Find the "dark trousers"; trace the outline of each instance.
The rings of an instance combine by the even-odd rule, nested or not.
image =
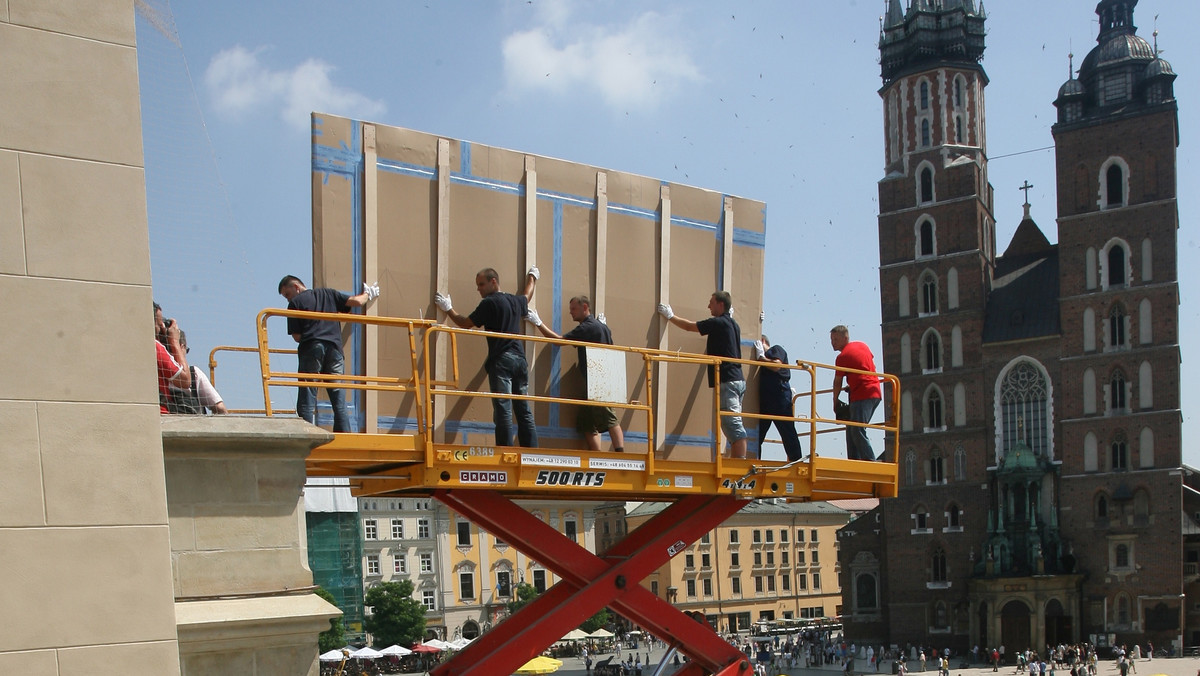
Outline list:
[[[773,422],[781,436],[785,452],[789,461],[799,460],[802,456],[802,448],[795,427],[794,421],[769,420],[763,419],[759,421],[758,441],[760,449],[760,458],[762,454],[761,447]],[[764,415],[793,416],[792,404],[786,393],[765,393],[760,391],[760,410]]]

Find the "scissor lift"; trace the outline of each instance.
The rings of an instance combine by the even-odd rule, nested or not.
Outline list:
[[[639,582],[752,500],[769,497],[802,501],[896,496],[898,430],[894,420],[862,426],[885,430],[890,446],[882,463],[821,456],[817,451],[819,437],[852,424],[820,417],[817,410],[817,372],[835,370],[828,365],[801,362],[787,368],[808,374],[809,389],[796,395],[794,406],[807,412],[791,418],[809,441],[810,457],[789,463],[715,457],[706,462],[668,460],[655,433],[654,417],[671,415],[643,402],[606,402],[599,404],[643,412],[647,417],[648,453],[591,452],[575,448],[525,448],[470,445],[438,439],[439,407],[449,410],[443,399],[466,397],[493,398],[492,393],[460,389],[456,346],[460,340],[483,340],[483,332],[440,325],[426,320],[340,314],[339,319],[377,327],[405,327],[409,336],[411,375],[406,377],[340,376],[339,388],[412,393],[417,427],[412,434],[338,433],[332,442],[313,450],[308,460],[308,476],[347,477],[356,496],[431,496],[558,574],[559,582],[430,673],[436,676],[491,676],[511,673],[605,606],[613,609],[691,657],[680,674],[749,675],[754,670],[748,658],[708,627],[650,592]],[[517,499],[653,501],[674,503],[601,555],[595,555],[513,502]],[[328,319],[320,314],[283,310],[264,310],[257,319],[266,415],[272,415],[269,388],[329,378],[271,370],[265,321],[274,316]],[[673,364],[709,365],[717,361],[709,356],[612,346],[644,361],[646,401],[654,402],[655,371]],[[889,381],[890,411],[898,411],[899,387],[895,376],[874,374]],[[574,347],[581,343],[521,335],[520,340]],[[587,403],[533,394],[522,398],[535,402]],[[436,363],[443,363],[448,379],[434,378]],[[787,419],[743,412],[747,419]],[[718,424],[716,448],[724,447]],[[713,399],[713,418],[722,415]]]

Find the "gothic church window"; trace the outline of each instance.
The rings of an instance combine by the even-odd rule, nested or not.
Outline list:
[[[938,286],[936,276],[931,272],[927,272],[921,277],[920,286],[921,295],[919,311],[921,315],[929,315],[938,313]]]
[[[1152,271],[1152,243],[1149,238],[1145,238],[1142,243],[1141,262],[1141,280],[1145,282],[1149,282],[1153,280]]]
[[[911,340],[909,334],[906,333],[901,336],[900,344],[901,356],[901,365],[900,369],[902,374],[910,373],[912,369],[911,356]]]
[[[952,310],[959,308],[959,290],[957,269],[952,267],[947,273],[947,286],[948,308]]]
[[[910,311],[909,280],[906,275],[902,275],[899,279],[897,284],[898,298],[898,313],[900,317],[907,317]]]
[[[943,409],[943,402],[940,390],[935,386],[931,386],[926,395],[925,418],[926,425],[924,431],[936,431],[944,428]],[[939,471],[937,475],[941,476],[940,466],[941,462],[940,456],[938,456]],[[943,480],[939,477],[938,481]]]
[[[1152,310],[1150,300],[1144,298],[1139,303],[1139,312],[1138,323],[1139,343],[1143,345],[1149,344],[1153,342]]]
[[[1148,409],[1153,408],[1153,377],[1151,364],[1147,361],[1143,361],[1139,366],[1138,383],[1138,390],[1139,394],[1138,405],[1140,409]]]
[[[1153,430],[1148,427],[1143,427],[1140,433],[1139,442],[1139,466],[1144,469],[1154,467],[1154,437]]]
[[[930,123],[928,119],[923,119],[921,122],[921,147],[929,147],[931,144],[931,136]]]
[[[964,384],[960,382],[955,384],[953,395],[953,403],[954,425],[959,427],[965,426],[967,422],[966,403],[966,392]],[[959,468],[965,473],[965,468],[960,466]],[[963,453],[961,446],[958,453]],[[956,477],[958,472],[956,469]]]
[[[1101,167],[1099,177],[1100,198],[1099,202],[1101,210],[1126,206],[1129,201],[1129,167],[1125,160],[1116,156],[1107,159]]]
[[[928,82],[922,81],[919,87],[919,104],[921,110],[928,110],[929,106],[929,98],[930,94]]]
[[[864,573],[856,576],[855,594],[856,608],[860,611],[874,611],[878,609],[877,590],[876,580],[873,574]]]
[[[910,449],[905,456],[905,485],[910,486],[914,485],[916,481],[915,475],[916,467],[916,452]]]
[[[1093,432],[1089,432],[1085,435],[1084,442],[1084,472],[1095,472],[1099,470],[1098,443],[1096,436]]]
[[[1122,370],[1118,369],[1111,374],[1109,385],[1109,408],[1110,412],[1125,412],[1127,408],[1127,389],[1126,378]]]
[[[926,166],[921,169],[919,176],[920,188],[920,203],[926,203],[932,202],[934,198],[933,171],[931,167]],[[923,255],[932,255],[932,250],[928,253]],[[930,234],[930,240],[932,240],[932,231]],[[924,234],[924,227],[922,231]]]
[[[964,144],[963,127],[963,121],[961,116],[955,115],[955,133],[956,135],[955,140],[957,144]]]
[[[1126,286],[1127,280],[1126,252],[1122,244],[1114,243],[1109,249],[1107,257],[1106,278],[1107,288],[1120,288]]]
[[[1095,312],[1090,306],[1084,309],[1082,329],[1083,334],[1082,339],[1084,352],[1096,351],[1096,321]]]
[[[934,329],[930,329],[923,338],[922,363],[923,373],[939,372],[942,368],[941,345],[940,338]]]
[[[945,582],[947,579],[947,568],[945,551],[939,547],[934,552],[932,556],[931,566],[932,572],[931,577],[933,582]],[[944,620],[942,620],[943,624],[939,624],[939,626],[944,626]]]
[[[1000,383],[998,400],[1002,434],[1002,449],[1005,454],[1016,447],[1021,440],[1040,456],[1049,451],[1049,382],[1043,370],[1030,359],[1019,359],[1003,375]]]
[[[952,529],[961,529],[961,512],[957,505],[952,504],[947,512],[947,526]]]
[[[1123,471],[1129,469],[1128,456],[1128,446],[1124,433],[1118,432],[1111,443],[1110,452],[1110,471]]]
[[[919,242],[918,257],[930,257],[936,255],[936,243],[934,223],[930,220],[926,219],[921,222],[919,228]]]
[[[1097,412],[1096,382],[1095,371],[1091,368],[1087,368],[1083,374],[1083,392],[1082,403],[1083,413],[1088,416]]]
[[[1127,317],[1123,308],[1118,302],[1110,308],[1109,319],[1109,346],[1112,350],[1127,346],[1126,337],[1126,329]]]

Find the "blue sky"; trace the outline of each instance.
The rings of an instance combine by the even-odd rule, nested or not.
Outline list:
[[[884,0],[760,2],[438,2],[178,1],[148,0],[163,31],[142,16],[138,24],[155,297],[189,330],[196,365],[216,343],[251,345],[256,311],[283,304],[274,289],[284,273],[311,279],[311,199],[308,113],[317,110],[704,187],[767,202],[766,332],[794,358],[832,362],[827,329],[842,322],[880,354],[876,183],[883,175],[883,134],[877,42]],[[1034,220],[1056,242],[1052,101],[1068,73],[1068,53],[1074,51],[1076,67],[1096,42],[1095,0],[994,0],[987,4],[987,124],[990,180],[996,191],[997,245],[1003,251],[1021,218],[1021,184],[1028,179]],[[1200,104],[1191,97],[1200,71],[1200,50],[1185,47],[1200,19],[1200,2],[1140,0],[1134,19],[1147,41],[1157,24],[1159,47],[1179,75],[1181,145],[1179,149],[1181,317],[1184,383],[1200,378],[1200,266],[1196,266],[1200,157],[1192,140],[1200,131]],[[262,406],[255,362],[228,359],[218,369],[218,386],[232,407]],[[1200,465],[1200,428],[1184,414],[1185,463]],[[1193,387],[1182,387],[1184,412],[1200,404]],[[290,404],[291,392],[277,394],[277,405]]]

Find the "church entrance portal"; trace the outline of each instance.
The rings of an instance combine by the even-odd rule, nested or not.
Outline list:
[[[1013,655],[1017,652],[1031,649],[1031,611],[1023,602],[1014,600],[1006,604],[1001,611],[1001,644],[1006,647],[1006,656]]]
[[[1064,610],[1061,604],[1056,598],[1047,603],[1045,611],[1045,643],[1049,645],[1069,644],[1074,642],[1072,619]]]

